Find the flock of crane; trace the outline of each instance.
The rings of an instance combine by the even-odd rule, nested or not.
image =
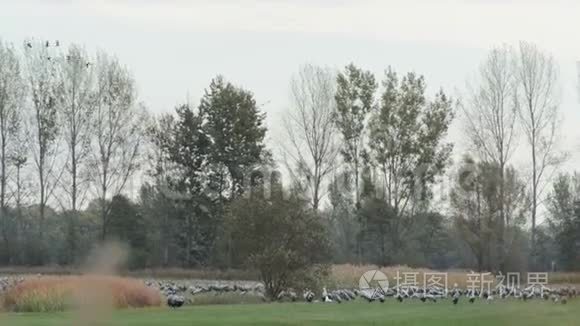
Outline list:
[[[551,288],[544,286],[531,286],[523,288],[502,286],[488,291],[482,290],[465,290],[455,285],[450,290],[439,287],[424,288],[415,286],[403,286],[386,289],[375,288],[361,289],[344,289],[328,290],[324,287],[319,295],[308,288],[300,293],[290,290],[281,292],[278,296],[278,301],[303,301],[309,303],[341,303],[357,300],[363,300],[367,302],[384,302],[390,299],[400,302],[409,301],[419,301],[425,303],[436,303],[442,301],[448,301],[455,305],[464,302],[473,304],[479,301],[488,302],[505,299],[515,299],[524,301],[535,300],[551,301],[560,304],[566,304],[569,300],[577,297],[580,293],[572,286],[555,287]],[[239,283],[225,282],[188,282],[164,281],[145,281],[146,285],[156,289],[167,298],[167,305],[174,308],[180,307],[191,302],[191,298],[204,293],[218,295],[226,293],[241,295],[256,296],[266,301],[264,285],[256,282],[243,282]],[[24,280],[23,278],[0,277],[0,294]]]
[[[442,288],[434,287],[426,289],[420,287],[410,286],[384,290],[379,288],[371,289],[354,290],[342,289],[330,291],[323,287],[320,299],[317,299],[315,293],[309,290],[304,291],[303,299],[307,302],[341,303],[347,301],[355,300],[357,297],[369,302],[385,302],[389,297],[401,303],[407,300],[413,300],[436,303],[440,300],[450,299],[451,303],[456,305],[463,299],[472,304],[478,301],[490,302],[499,299],[518,299],[524,301],[537,299],[550,300],[556,303],[566,304],[570,298],[575,298],[578,294],[577,290],[573,287],[552,288],[532,286],[524,289],[504,287],[488,291],[482,290],[466,290],[455,287],[452,289],[446,290]],[[286,291],[281,294],[279,299],[288,298],[295,301],[297,297],[295,293],[291,291]]]
[[[400,302],[409,301],[419,301],[425,303],[436,303],[442,301],[447,301],[455,305],[465,302],[473,304],[479,301],[490,303],[495,300],[514,299],[525,301],[532,300],[543,300],[561,304],[565,304],[571,299],[578,295],[578,291],[573,287],[549,288],[545,286],[532,286],[524,288],[514,287],[499,287],[488,291],[482,290],[472,290],[460,289],[456,284],[453,288],[447,289],[436,287],[425,288],[413,286],[403,286],[384,290],[379,288],[357,289],[344,289],[328,290],[324,287],[319,295],[308,289],[298,293],[292,290],[283,291],[277,296],[278,301],[303,301],[309,303],[341,303],[357,300],[363,300],[367,302],[384,302],[390,299]],[[236,293],[240,295],[254,295],[259,296],[266,302],[263,285],[257,283],[253,285],[220,284],[198,285],[189,286],[176,284],[172,282],[159,282],[154,285],[167,297],[167,304],[171,307],[179,307],[187,303],[193,296],[204,293],[211,293],[217,295],[224,293]],[[152,282],[147,285],[153,286]]]

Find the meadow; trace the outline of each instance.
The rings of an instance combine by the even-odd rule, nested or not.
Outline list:
[[[407,300],[401,304],[390,298],[386,303],[367,303],[360,298],[353,302],[337,303],[264,303],[256,297],[242,295],[235,293],[217,295],[210,293],[196,295],[190,305],[174,310],[167,308],[158,293],[144,286],[142,278],[156,276],[168,279],[211,279],[217,276],[223,279],[252,279],[251,272],[228,271],[222,272],[177,270],[143,271],[130,277],[74,276],[75,272],[54,271],[70,276],[39,276],[26,273],[28,281],[16,287],[0,296],[0,326],[107,325],[232,325],[387,325],[402,326],[427,325],[431,326],[456,325],[565,326],[580,326],[580,299],[573,299],[565,305],[542,300],[525,302],[515,299],[497,300],[489,303],[480,301],[470,305],[464,298],[455,307],[449,299],[433,303],[423,303],[418,300]],[[361,274],[377,267],[373,266],[333,265],[324,284],[330,288],[345,287],[356,288]],[[578,273],[553,273],[550,280],[550,284],[579,284],[580,277]],[[403,265],[380,269],[391,278],[398,272],[433,272],[426,269],[413,269]],[[466,271],[449,271],[449,284],[457,283],[463,286]]]
[[[575,300],[565,305],[544,301],[523,302],[515,300],[489,302],[479,302],[472,304],[463,301],[454,307],[448,299],[437,303],[422,303],[418,300],[399,303],[392,299],[384,303],[367,303],[360,301],[341,304],[275,303],[267,304],[192,306],[176,310],[165,308],[151,308],[120,310],[98,318],[89,319],[74,312],[62,313],[0,313],[0,325],[21,326],[100,325],[152,326],[221,325],[376,325],[409,326],[421,325],[438,326],[451,325],[480,326],[487,325],[504,326],[576,326],[580,324],[580,300]]]

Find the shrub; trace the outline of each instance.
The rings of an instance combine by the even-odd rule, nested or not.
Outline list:
[[[158,291],[147,287],[142,282],[132,279],[109,276],[65,276],[63,277],[45,277],[26,280],[8,291],[4,296],[3,305],[6,310],[18,312],[51,312],[68,310],[85,305],[97,305],[118,308],[159,306],[161,302],[161,297]]]
[[[231,229],[234,255],[240,262],[259,271],[261,280],[264,284],[267,298],[275,299],[282,291],[303,285],[301,280],[308,278],[318,278],[321,274],[315,270],[325,270],[321,266],[329,256],[330,247],[324,226],[319,216],[314,213],[307,202],[295,196],[290,196],[287,200],[280,195],[275,195],[268,199],[257,196],[253,198],[240,198],[230,206],[230,219],[228,225]]]

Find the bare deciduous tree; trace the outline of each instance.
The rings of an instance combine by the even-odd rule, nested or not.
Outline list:
[[[334,74],[331,70],[307,64],[301,67],[299,73],[292,78],[291,85],[291,92],[292,108],[288,113],[284,124],[290,145],[286,152],[294,163],[292,169],[296,171],[299,177],[303,177],[306,186],[310,194],[312,207],[315,211],[319,209],[320,202],[324,196],[323,186],[325,179],[334,169],[339,152],[336,140],[336,129],[333,122],[336,109],[336,103],[334,97],[336,88]]]
[[[483,161],[493,163],[497,166],[500,181],[499,188],[498,209],[500,225],[498,229],[499,248],[507,248],[503,245],[505,226],[510,224],[510,216],[506,215],[505,203],[506,199],[505,192],[505,171],[509,161],[513,154],[516,146],[516,139],[517,99],[516,80],[513,65],[511,48],[504,46],[492,50],[485,61],[480,67],[478,83],[470,95],[469,102],[463,107],[466,123],[466,133],[474,150]],[[500,258],[500,268],[503,268],[503,258]]]
[[[28,41],[24,43],[24,73],[30,97],[29,110],[27,109],[29,126],[29,144],[31,148],[31,155],[38,177],[37,183],[39,212],[38,237],[37,242],[42,243],[44,235],[45,210],[48,202],[52,196],[59,177],[60,172],[57,166],[58,161],[59,145],[58,111],[62,95],[62,83],[59,77],[57,64],[55,62],[55,48],[48,43]],[[42,254],[38,254],[39,259],[42,259]]]
[[[94,126],[91,152],[90,175],[95,187],[97,197],[100,201],[102,225],[101,236],[104,240],[107,234],[108,218],[110,207],[107,201],[114,196],[123,192],[129,180],[139,168],[139,152],[143,138],[142,129],[144,125],[145,113],[144,108],[136,102],[136,93],[134,80],[127,70],[116,59],[105,54],[99,54],[96,65],[97,73],[98,102],[95,108],[93,120]]]
[[[7,185],[8,181],[8,168],[10,165],[10,158],[13,150],[20,145],[15,142],[15,137],[20,126],[20,112],[23,101],[24,93],[23,89],[24,87],[22,77],[20,71],[20,64],[15,49],[11,46],[0,41],[0,174],[0,227],[7,255],[11,256],[11,245],[6,221],[7,217],[8,201]]]
[[[543,52],[533,44],[520,42],[515,62],[516,77],[518,82],[518,94],[520,99],[518,103],[520,120],[524,134],[530,148],[530,153],[532,173],[531,180],[531,248],[534,253],[537,215],[538,208],[541,202],[541,197],[546,183],[550,178],[550,170],[561,162],[565,158],[556,148],[557,143],[559,111],[558,107],[557,88],[558,73],[556,65],[552,56]]]
[[[63,82],[62,121],[62,134],[68,149],[68,156],[65,167],[66,173],[62,180],[64,194],[68,195],[70,202],[65,207],[75,212],[82,203],[87,189],[87,178],[82,176],[83,169],[90,147],[91,126],[96,99],[93,63],[89,61],[88,56],[80,46],[72,45],[65,56],[60,57],[60,70]]]

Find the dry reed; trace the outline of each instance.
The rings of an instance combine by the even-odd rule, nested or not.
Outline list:
[[[87,305],[97,304],[110,306],[114,308],[133,308],[155,306],[161,305],[161,297],[158,291],[149,288],[139,280],[110,276],[87,276],[37,277],[31,277],[8,291],[4,296],[3,305],[6,310],[21,312],[37,312],[60,311],[77,308]]]

